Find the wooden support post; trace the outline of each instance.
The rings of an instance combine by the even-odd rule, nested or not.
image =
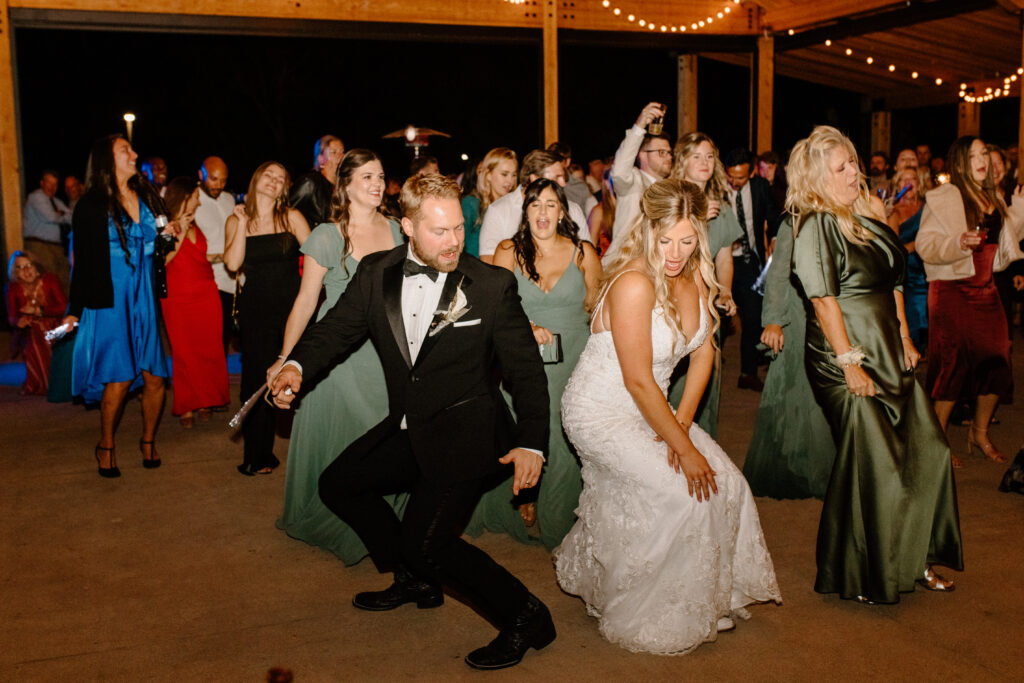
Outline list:
[[[877,151],[880,151],[891,157],[891,112],[887,111],[877,111],[871,113],[871,147],[868,154],[873,154]]]
[[[1020,103],[1019,126],[1018,149],[1018,165],[1017,182],[1020,183],[1024,182],[1024,155],[1020,155],[1020,150],[1024,141],[1024,89],[1019,97]],[[1024,9],[1019,14],[1020,21],[1019,24],[1022,29],[1022,37],[1021,44],[1022,48],[1021,65],[1024,65]],[[1024,83],[1021,87],[1024,88]]]
[[[770,35],[762,35],[757,42],[757,108],[756,145],[755,154],[772,150],[774,81],[774,38]]]
[[[559,131],[559,104],[557,18],[558,6],[555,0],[544,0],[543,27],[543,62],[544,84],[544,122],[545,146],[558,141]]]
[[[15,98],[12,45],[12,33],[7,0],[0,0],[0,199],[2,199],[2,217],[6,250],[5,256],[22,247],[22,231],[20,167],[18,149]]]
[[[972,103],[960,101],[958,111],[958,137],[966,135],[978,136],[980,133],[980,104],[976,102]]]
[[[698,58],[696,54],[683,54],[678,56],[677,103],[677,140],[687,133],[698,131],[698,80],[697,64]]]

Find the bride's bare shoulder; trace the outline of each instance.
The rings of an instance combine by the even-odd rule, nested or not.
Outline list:
[[[622,301],[627,302],[631,305],[638,305],[649,300],[653,303],[655,293],[653,280],[637,262],[637,268],[629,268],[635,264],[631,263],[626,265],[620,273],[614,280],[607,294],[612,301]]]

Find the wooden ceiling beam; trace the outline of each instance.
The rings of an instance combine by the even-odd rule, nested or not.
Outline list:
[[[823,43],[828,39],[835,41],[851,37],[880,32],[942,19],[967,13],[990,9],[996,5],[995,0],[934,0],[924,3],[920,2],[912,3],[908,1],[894,7],[874,12],[863,12],[838,19],[829,24],[798,32],[791,36],[779,34],[775,49],[780,52]],[[773,30],[779,31],[780,27],[772,23]],[[823,5],[831,5],[834,3],[819,3]],[[862,5],[871,5],[866,2]]]
[[[891,0],[839,0],[828,2],[816,1],[795,2],[791,1],[786,3],[776,3],[778,7],[770,8],[764,3],[758,3],[765,7],[764,23],[771,26],[775,31],[814,25],[834,21],[842,17],[905,4]]]

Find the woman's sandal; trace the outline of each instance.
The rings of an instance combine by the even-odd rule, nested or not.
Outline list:
[[[968,432],[968,454],[971,454],[976,447],[989,460],[998,463],[1006,463],[1009,459],[997,449],[987,438],[987,428],[983,429],[976,428],[972,422]],[[982,435],[987,443],[983,443],[974,439],[975,434]]]
[[[108,478],[119,478],[121,474],[116,464],[113,447],[104,447],[97,445],[94,452],[95,457],[98,464],[98,472],[101,477]],[[102,467],[99,452],[102,450],[110,452],[110,466],[106,468]]]
[[[140,451],[143,455],[143,459],[142,463],[144,468],[149,469],[154,469],[160,467],[162,463],[160,458],[155,456],[155,445],[153,440],[147,441],[140,439],[139,443]],[[145,446],[150,446],[150,457],[146,458]]]
[[[921,584],[925,589],[940,592],[949,592],[955,590],[955,583],[951,580],[945,579],[941,576],[935,573],[931,565],[927,565],[924,570],[922,577],[917,579],[917,582]]]
[[[519,506],[519,511],[524,524],[527,527],[533,527],[537,522],[537,513],[536,504],[532,502],[524,503]]]

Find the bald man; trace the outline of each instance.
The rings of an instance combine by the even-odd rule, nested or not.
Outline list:
[[[200,203],[195,215],[195,221],[206,237],[207,243],[207,258],[213,264],[214,278],[220,293],[223,312],[223,342],[226,353],[232,336],[232,323],[231,318],[232,302],[235,291],[235,280],[233,274],[229,273],[223,263],[223,255],[225,243],[225,224],[228,217],[232,215],[235,203],[231,194],[224,191],[228,177],[228,169],[226,163],[219,157],[212,156],[205,159],[199,171],[200,189]]]

